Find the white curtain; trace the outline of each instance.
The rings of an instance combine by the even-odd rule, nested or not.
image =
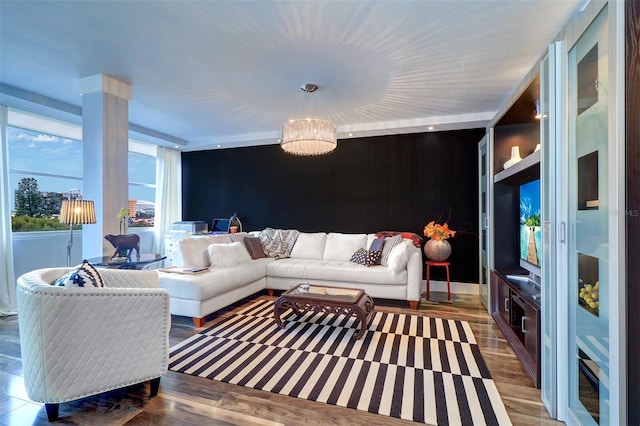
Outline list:
[[[173,222],[182,220],[182,193],[181,170],[181,155],[180,151],[175,150],[162,147],[158,147],[156,166],[156,189],[155,206],[154,229],[154,251],[158,253],[164,253],[164,236],[170,229]]]
[[[0,316],[17,314],[16,305],[15,280],[14,272],[11,229],[11,207],[8,160],[8,143],[6,137],[7,113],[7,107],[4,105],[0,105],[0,196]]]

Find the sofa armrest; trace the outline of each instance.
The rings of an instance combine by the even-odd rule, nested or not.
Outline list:
[[[420,301],[421,288],[423,272],[422,251],[413,245],[407,266],[407,299],[410,301]]]
[[[157,288],[98,288],[94,289],[50,286],[46,281],[36,282],[35,271],[18,278],[17,294],[20,334],[25,383],[29,397],[35,401],[53,403],[68,401],[137,383],[161,376],[167,371],[169,343],[168,336],[170,327],[169,294],[166,290]],[[121,271],[131,274],[138,274],[146,271]],[[49,279],[50,271],[45,271],[43,276]]]

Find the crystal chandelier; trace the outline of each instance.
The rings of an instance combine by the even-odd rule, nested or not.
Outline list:
[[[286,152],[295,155],[305,156],[322,155],[332,152],[337,147],[337,133],[335,124],[326,120],[311,118],[289,120],[282,125],[282,130],[281,147]],[[314,84],[302,84],[301,89],[309,94],[317,90],[318,86]]]

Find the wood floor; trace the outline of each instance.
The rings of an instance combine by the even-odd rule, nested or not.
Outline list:
[[[92,425],[293,425],[397,425],[414,423],[346,408],[337,407],[223,383],[170,371],[162,378],[158,397],[148,398],[149,387],[146,383],[60,405],[60,420],[55,424]],[[468,321],[514,425],[543,425],[560,424],[549,417],[540,399],[540,391],[534,388],[505,339],[476,296],[452,294],[452,302],[446,302],[446,293],[431,292],[431,301],[423,301],[417,311],[411,311],[405,303],[377,300],[376,309],[391,312],[413,313],[435,317],[457,319]],[[0,318],[0,425],[29,425],[48,424],[44,405],[31,402],[27,397],[22,376],[17,316]],[[170,338],[171,346],[194,334],[191,318],[173,317]],[[230,313],[228,309],[209,317],[207,321],[213,321]],[[262,294],[255,297],[270,298]]]

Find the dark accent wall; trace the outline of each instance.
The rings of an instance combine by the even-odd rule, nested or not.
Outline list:
[[[276,145],[182,153],[183,187],[183,220],[204,220],[210,224],[214,217],[229,217],[236,211],[246,230],[260,230],[266,227],[296,229],[305,232],[371,233],[384,230],[408,231],[422,235],[423,228],[430,220],[448,220],[451,229],[464,231],[450,240],[453,249],[451,257],[451,280],[478,283],[478,174],[477,145],[485,133],[484,129],[374,137],[340,140],[334,153],[319,157],[297,157],[286,154]],[[445,280],[443,268],[435,268],[432,275],[435,280]]]
[[[628,379],[627,385],[628,391],[627,404],[628,410],[627,417],[629,424],[640,425],[640,362],[640,341],[638,337],[640,333],[640,279],[640,264],[637,260],[637,255],[640,251],[640,214],[640,128],[640,95],[640,3],[636,0],[627,0],[625,4],[626,10],[626,165],[626,208],[627,216],[626,250],[627,324],[627,363]]]

